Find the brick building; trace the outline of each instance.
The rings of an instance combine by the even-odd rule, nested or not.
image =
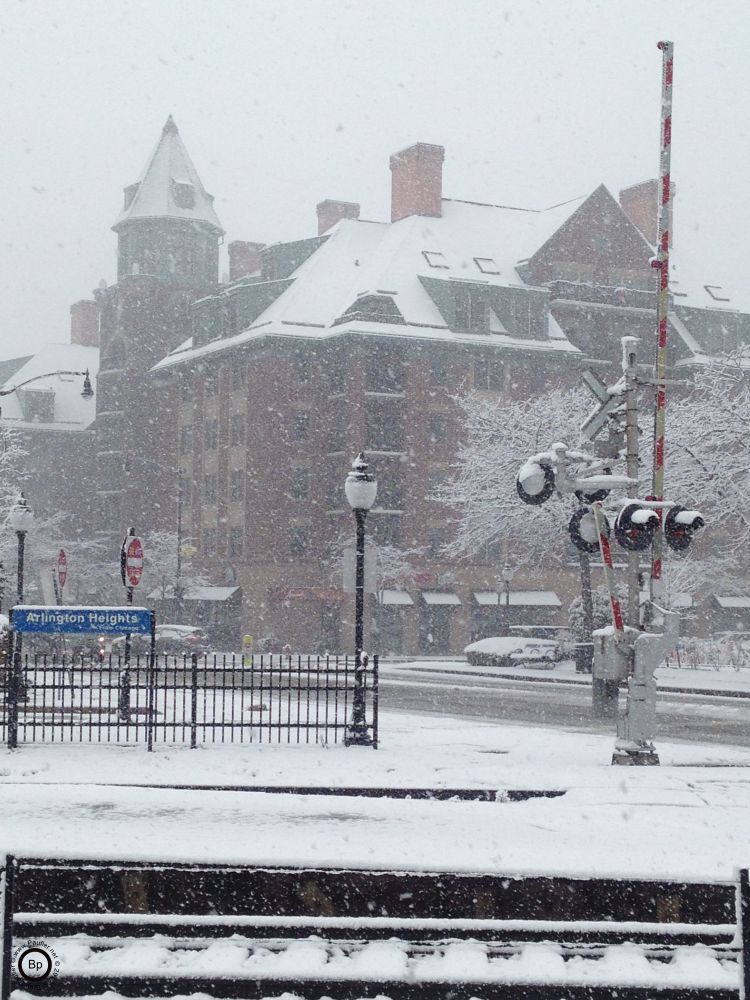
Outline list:
[[[230,243],[230,282],[192,305],[192,338],[159,362],[154,374],[178,392],[179,463],[186,473],[186,528],[218,582],[240,583],[244,592],[243,629],[257,636],[272,635],[300,650],[346,648],[352,599],[342,590],[339,556],[343,540],[352,535],[352,517],[344,502],[343,481],[353,454],[365,449],[380,482],[377,504],[368,519],[368,534],[377,544],[424,550],[420,571],[409,590],[382,589],[376,644],[398,651],[446,652],[460,649],[497,611],[496,581],[498,553],[460,566],[446,562],[441,550],[452,529],[445,512],[429,496],[449,470],[461,430],[452,396],[471,386],[491,394],[520,395],[555,384],[575,385],[584,366],[609,367],[619,356],[619,338],[627,332],[652,343],[655,305],[651,224],[657,206],[655,181],[625,191],[621,204],[602,186],[588,196],[540,212],[447,199],[442,192],[443,147],[420,143],[393,156],[391,222],[362,221],[357,204],[328,200],[318,204],[318,234],[305,240],[273,245]],[[747,320],[717,285],[689,283],[675,277],[672,362],[689,367],[722,350],[716,339],[719,326],[725,339],[747,337]],[[514,580],[513,604],[520,620],[558,623],[572,585],[564,572],[552,580],[565,600],[550,592],[550,571],[542,566],[523,569]]]
[[[327,199],[317,205],[317,231],[307,239],[270,245],[237,240],[229,244],[229,281],[218,281],[218,251],[224,231],[170,116],[138,182],[127,187],[122,211],[116,222],[118,280],[72,308],[74,345],[101,354],[93,423],[89,412],[65,471],[77,511],[116,547],[130,523],[145,535],[157,528],[175,529],[179,506],[186,551],[215,585],[243,598],[235,632],[274,637],[298,650],[349,648],[353,601],[342,585],[342,549],[354,536],[342,485],[354,453],[365,450],[379,481],[378,501],[368,518],[368,536],[376,545],[422,551],[408,587],[380,578],[366,645],[386,651],[458,651],[474,635],[493,629],[498,614],[497,571],[503,554],[489,550],[471,564],[447,562],[442,548],[453,532],[449,517],[430,495],[449,474],[461,428],[454,397],[469,387],[508,398],[578,383],[586,366],[606,371],[617,363],[621,335],[636,335],[651,350],[655,311],[653,257],[657,190],[654,180],[621,191],[618,202],[603,185],[588,196],[538,211],[445,198],[442,185],[443,147],[419,143],[390,157],[392,188],[390,222],[362,220],[358,204]],[[689,370],[750,341],[750,311],[702,271],[700,248],[684,248],[678,223],[677,251],[673,256],[670,362],[675,369]],[[513,623],[561,624],[576,582],[572,574],[538,566],[517,569],[510,601]],[[55,481],[48,445],[38,473]],[[0,367],[0,376],[11,380],[26,358]]]
[[[95,302],[100,314],[101,356],[95,434],[97,497],[96,527],[100,533],[118,545],[128,525],[137,525],[139,532],[174,527],[177,501],[176,400],[170,387],[155,387],[146,374],[156,363],[190,335],[190,304],[217,287],[219,242],[224,232],[213,208],[213,198],[205,190],[170,115],[138,181],[125,188],[123,209],[112,228],[117,234],[117,283],[95,291]]]

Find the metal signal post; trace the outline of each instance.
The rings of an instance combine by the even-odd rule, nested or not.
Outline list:
[[[666,394],[666,375],[669,296],[669,267],[671,199],[671,147],[672,123],[673,42],[659,41],[658,46],[662,53],[661,136],[658,223],[657,228],[657,253],[652,263],[658,272],[657,322],[657,346],[655,370],[656,392],[654,423],[653,475],[652,493],[654,501],[662,501],[664,497],[664,473]],[[663,533],[657,529],[652,542],[651,595],[652,606],[663,605],[664,586],[662,561],[663,551]]]

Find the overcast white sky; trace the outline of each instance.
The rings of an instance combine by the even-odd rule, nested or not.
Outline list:
[[[673,177],[677,184],[676,239],[703,243],[709,281],[735,288],[750,278],[744,251],[750,231],[749,6],[746,0],[463,0],[130,0],[5,0],[0,28],[0,101],[3,112],[0,358],[27,353],[47,342],[68,340],[69,303],[89,295],[100,279],[115,280],[115,236],[109,229],[121,205],[123,186],[136,180],[171,111],[230,239],[270,242],[316,233],[315,204],[326,197],[360,201],[364,217],[386,219],[389,211],[389,154],[418,140],[445,145],[444,195],[540,208],[590,191],[602,181],[614,191],[658,173],[660,55],[655,44],[662,36],[675,42]]]

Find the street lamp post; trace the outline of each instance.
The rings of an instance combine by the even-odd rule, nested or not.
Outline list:
[[[94,397],[94,391],[91,383],[89,369],[83,371],[74,371],[62,370],[41,374],[32,377],[7,389],[0,390],[0,396],[5,396],[13,393],[32,382],[46,378],[61,375],[66,375],[83,376],[84,380],[81,393],[82,397],[88,399]]]
[[[506,637],[510,635],[510,586],[514,573],[514,569],[507,563],[505,563],[500,574],[500,580],[503,584],[505,609],[502,618],[502,627],[501,634]],[[498,591],[498,606],[500,606],[500,594]]]
[[[19,700],[25,700],[26,690],[22,669],[22,633],[14,631],[13,661],[10,673],[9,698],[8,743],[9,748],[14,749],[17,745],[17,706]],[[24,573],[25,539],[27,533],[33,525],[33,513],[22,493],[17,502],[8,514],[7,521],[9,527],[16,532],[18,544],[17,585],[17,605],[24,604]]]
[[[354,460],[345,482],[345,493],[356,520],[355,606],[355,682],[353,696],[352,717],[345,736],[345,745],[371,746],[374,742],[368,733],[365,706],[364,670],[367,658],[363,654],[364,628],[364,595],[365,523],[367,514],[374,504],[377,493],[377,482],[374,476],[368,472],[368,465],[361,451]]]

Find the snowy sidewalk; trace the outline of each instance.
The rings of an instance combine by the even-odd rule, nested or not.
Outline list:
[[[662,768],[635,769],[611,768],[612,737],[388,713],[381,717],[382,749],[253,745],[187,749],[160,748],[151,755],[137,747],[47,745],[2,753],[0,763],[3,808],[0,820],[0,851],[35,856],[147,859],[522,873],[735,880],[737,870],[750,862],[750,749],[659,744]],[[288,786],[532,789],[564,791],[563,796],[519,802],[421,801],[188,789],[169,786],[201,785]]]

